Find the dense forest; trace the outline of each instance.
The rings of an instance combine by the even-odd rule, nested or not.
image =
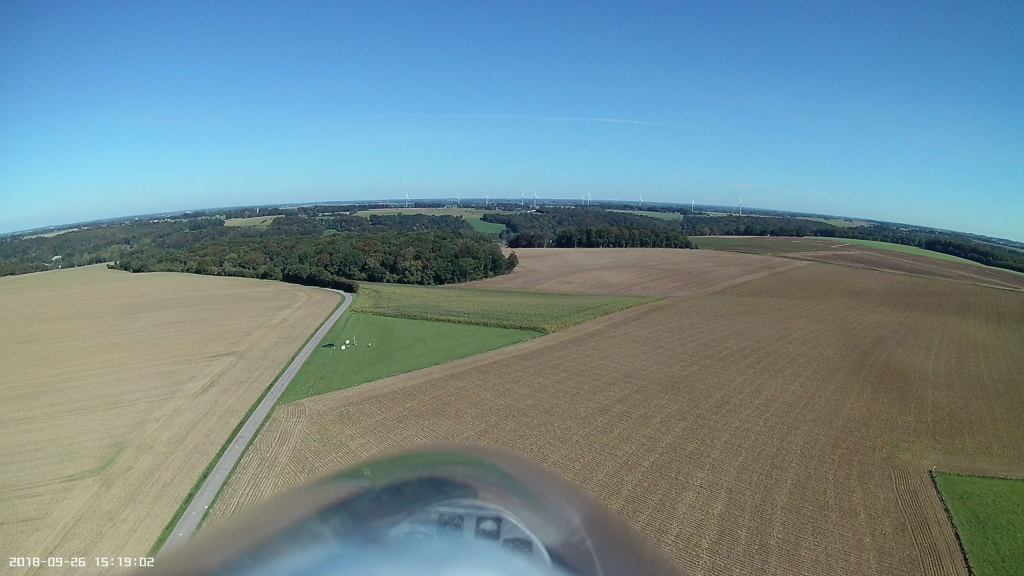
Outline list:
[[[364,218],[341,213],[324,216],[299,215],[295,212],[275,218],[267,227],[228,227],[222,219],[199,214],[159,221],[133,221],[33,238],[7,237],[0,241],[0,274],[6,275],[105,262],[114,268],[135,272],[168,271],[269,279],[355,291],[359,280],[421,284],[440,284],[474,280],[510,272],[518,262],[514,254],[506,257],[492,238],[477,233],[462,219],[450,216],[401,215]]]
[[[507,229],[500,235],[510,248],[545,247],[649,247],[694,248],[692,244],[681,229],[671,221],[654,219],[650,217],[596,208],[550,208],[530,212],[496,213],[485,214],[482,219],[489,222],[504,224]]]

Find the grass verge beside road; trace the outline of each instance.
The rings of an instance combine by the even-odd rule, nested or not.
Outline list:
[[[1024,480],[968,476],[940,473],[934,473],[934,479],[949,512],[973,573],[978,576],[1019,575],[1024,565]]]

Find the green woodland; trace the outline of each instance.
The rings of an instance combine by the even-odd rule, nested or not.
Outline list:
[[[459,283],[509,273],[517,264],[516,254],[503,255],[499,241],[509,248],[554,247],[629,247],[694,248],[691,237],[726,236],[817,236],[859,241],[885,242],[966,259],[980,264],[1024,272],[1024,252],[1018,244],[966,234],[885,223],[843,228],[817,218],[792,217],[775,214],[714,216],[684,208],[655,207],[644,210],[622,210],[623,205],[587,207],[545,207],[527,210],[518,204],[496,204],[480,217],[467,218],[462,212],[423,214],[414,210],[442,212],[439,208],[413,207],[414,213],[358,213],[374,207],[362,205],[230,209],[214,214],[195,212],[149,219],[135,218],[75,225],[73,229],[45,229],[42,234],[0,236],[0,276],[100,263],[131,272],[170,271],[269,279],[355,291],[360,281],[429,285]],[[226,220],[259,223],[248,226],[225,225]],[[484,227],[501,234],[479,232]]]
[[[9,237],[0,242],[0,274],[7,275],[106,262],[112,268],[133,272],[163,271],[257,278],[357,291],[358,281],[422,284],[440,284],[469,281],[507,273],[517,265],[515,255],[504,256],[492,236],[476,232],[462,219],[449,216],[402,215],[361,217],[339,214],[332,217],[293,214],[277,217],[265,227],[225,227],[223,219],[206,216],[150,221],[133,221],[93,227],[52,236],[27,238]]]

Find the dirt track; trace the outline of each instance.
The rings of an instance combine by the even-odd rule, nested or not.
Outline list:
[[[667,299],[492,353],[288,405],[276,413],[242,463],[213,515],[216,520],[285,488],[383,450],[436,441],[476,442],[507,447],[565,474],[608,503],[694,574],[965,574],[954,537],[925,473],[934,465],[948,470],[1024,476],[1024,430],[1018,425],[1024,402],[1019,376],[1024,370],[1024,294],[963,283],[852,267],[751,255],[671,251],[520,250],[522,269],[510,276],[477,284],[497,287],[587,291],[582,279],[595,278],[593,291],[631,292],[638,277],[645,292],[668,295]]]

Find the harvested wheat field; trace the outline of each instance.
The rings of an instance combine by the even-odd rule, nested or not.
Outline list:
[[[737,283],[804,264],[780,258],[752,258],[748,255],[722,252],[664,249],[595,248],[591,249],[516,249],[520,264],[511,275],[466,283],[466,287],[595,294],[623,294],[647,296],[690,296],[716,291]]]
[[[983,265],[935,252],[930,252],[922,249],[880,242],[869,242],[867,246],[848,240],[831,238],[727,237],[712,237],[699,242],[701,244],[720,245],[719,249],[731,251],[775,255],[792,258],[834,263],[883,271],[895,272],[926,277],[951,279],[975,284],[1014,289],[1024,289],[1024,274]]]
[[[553,249],[518,251],[523,266],[508,277],[478,282],[475,286],[630,293],[659,294],[666,298],[501,350],[291,404],[278,410],[244,459],[212,514],[216,521],[284,489],[381,451],[430,442],[473,442],[505,447],[557,470],[602,499],[693,574],[967,574],[959,548],[927,472],[932,469],[1024,477],[1024,384],[1024,293],[860,267],[752,255],[695,251]]]
[[[28,569],[28,573],[96,573],[94,557],[145,556],[192,486],[243,415],[340,299],[336,293],[279,283],[179,274],[132,274],[91,266],[0,279],[0,394],[0,454],[0,539],[5,557],[64,557],[65,567]],[[68,566],[72,557],[85,557],[86,569]]]

